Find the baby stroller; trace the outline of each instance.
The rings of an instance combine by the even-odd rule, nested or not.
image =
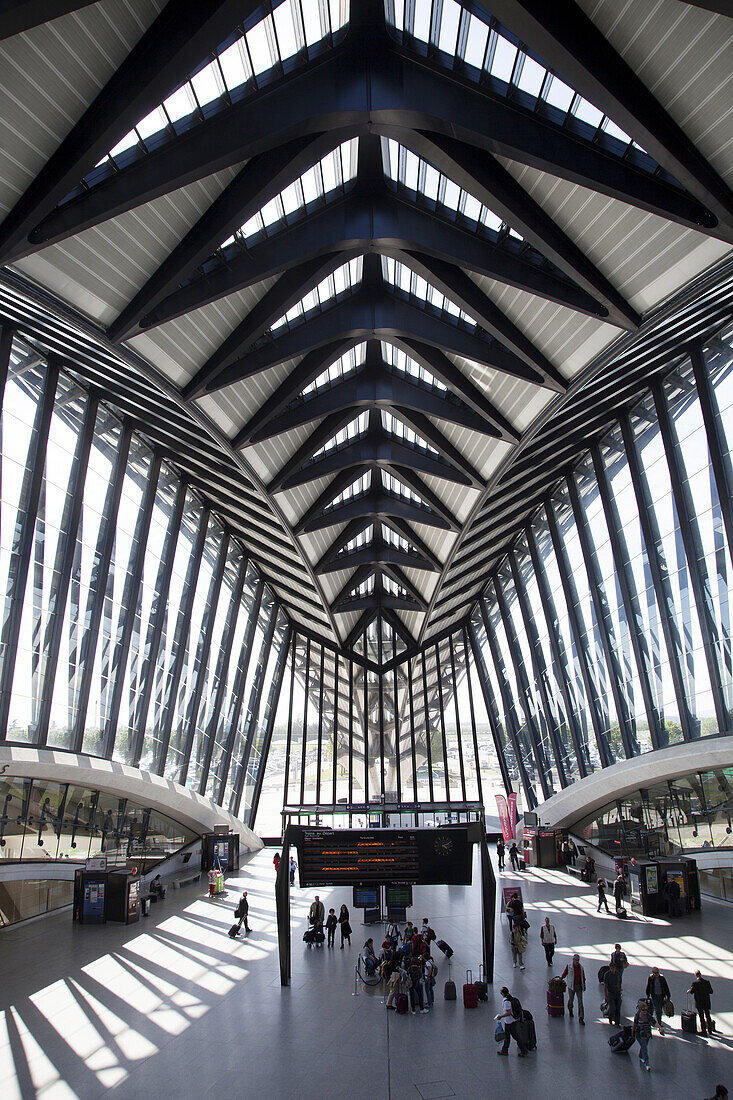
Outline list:
[[[313,946],[317,947],[321,947],[325,940],[325,935],[323,931],[323,927],[321,922],[311,922],[303,935],[303,941],[309,948]]]

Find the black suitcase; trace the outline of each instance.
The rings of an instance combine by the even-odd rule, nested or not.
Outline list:
[[[475,984],[478,1001],[484,1002],[488,1000],[488,986],[483,977],[483,965],[481,964],[478,969],[479,977]]]
[[[530,1050],[535,1050],[537,1046],[536,1030],[532,1014],[527,1010],[523,1010],[522,1019],[522,1025],[526,1026],[528,1038],[526,1044]]]
[[[445,941],[441,939],[436,941],[436,945],[443,953],[447,958],[451,958],[454,952],[452,948]]]
[[[607,972],[609,967],[606,963],[599,968],[598,973],[598,980],[599,984],[604,984]]]
[[[242,923],[241,921],[234,924],[229,930],[228,934],[231,938],[235,939],[241,929]]]
[[[617,918],[622,919],[627,919],[627,913],[626,909],[622,907],[617,910],[615,914]]]
[[[697,1034],[697,1016],[696,1012],[687,1010],[681,1012],[681,1023],[682,1031],[691,1034]]]
[[[608,1043],[614,1053],[620,1053],[627,1052],[635,1042],[631,1026],[625,1026],[622,1030],[609,1038]]]
[[[444,999],[448,1001],[455,1001],[457,997],[455,982],[451,979],[448,979],[445,984],[444,993]]]

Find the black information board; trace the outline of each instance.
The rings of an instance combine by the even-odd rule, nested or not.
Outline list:
[[[451,827],[407,830],[334,830],[293,826],[291,836],[297,847],[301,887],[379,883],[471,885],[472,859],[467,827],[455,826]]]
[[[408,885],[397,885],[391,884],[386,886],[385,895],[387,909],[398,908],[406,909],[412,907],[413,903],[412,886]]]

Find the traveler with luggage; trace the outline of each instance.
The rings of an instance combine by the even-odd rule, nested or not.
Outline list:
[[[577,848],[573,840],[569,838],[568,845],[569,863],[575,868],[577,857]]]
[[[386,936],[391,942],[395,946],[399,943],[400,935],[399,928],[396,922],[392,921],[387,923]]]
[[[396,969],[389,979],[387,987],[387,996],[385,1002],[386,1008],[398,1011],[401,1015],[408,1011],[408,997],[409,981],[407,973],[404,969]]]
[[[710,981],[702,976],[701,972],[697,970],[690,989],[686,992],[693,995],[696,1010],[700,1018],[701,1034],[704,1036],[715,1031],[715,1026],[711,1016],[711,998],[713,991]]]
[[[338,920],[340,928],[341,942],[340,949],[344,949],[344,940],[351,946],[351,926],[349,920],[349,911],[346,905],[342,903]]]
[[[373,940],[370,936],[365,943],[362,950],[362,958],[367,976],[372,977],[377,969],[378,961],[374,949]]]
[[[335,910],[331,908],[327,917],[325,925],[327,932],[327,947],[333,947],[334,945],[335,931],[338,924],[338,921],[335,914]]]
[[[606,913],[610,913],[606,895],[606,884],[603,878],[598,878],[597,885],[598,903],[597,912],[601,912],[601,906],[605,906]]]
[[[519,1047],[519,1057],[524,1057],[529,1053],[523,1037],[521,1029],[517,1033],[517,1025],[522,1022],[522,1007],[518,998],[512,996],[508,988],[504,986],[499,990],[503,999],[501,1012],[495,1016],[495,1020],[501,1022],[504,1030],[504,1038],[502,1048],[496,1053],[499,1055],[508,1056],[511,1037],[513,1036]]]
[[[652,1036],[652,1022],[647,1001],[642,999],[638,1004],[632,1027],[632,1033],[640,1047],[639,1057],[647,1072],[650,1072],[648,1049],[648,1044]]]
[[[618,915],[624,911],[623,904],[623,900],[626,894],[627,889],[625,880],[622,874],[620,872],[614,883],[613,892],[615,901],[616,915]]]
[[[551,923],[549,917],[546,917],[544,922],[540,930],[540,937],[545,953],[548,966],[552,966],[552,962],[557,938],[556,932],[554,927]]]
[[[436,933],[429,924],[428,918],[423,918],[420,933],[424,942],[429,948],[431,943],[436,940]]]
[[[291,856],[289,866],[289,882],[291,886],[295,884],[295,875],[297,868],[297,863],[294,857]]]
[[[574,954],[571,963],[567,965],[562,973],[561,978],[566,981],[568,994],[568,1015],[573,1018],[573,1001],[577,999],[579,1024],[584,1027],[584,1013],[583,994],[586,988],[586,977],[578,954]]]
[[[437,965],[429,953],[424,961],[423,978],[426,1011],[434,1006],[434,989],[438,973],[438,969]]]
[[[609,1022],[620,1028],[621,1003],[622,997],[622,980],[612,956],[612,961],[605,974],[604,981],[604,998],[606,1002]]]
[[[510,862],[513,870],[518,871],[520,870],[519,863],[519,855],[516,843],[512,842],[509,850]]]
[[[497,849],[498,867],[499,871],[504,871],[505,853],[505,845],[503,839],[499,838],[497,842]]]
[[[410,985],[409,992],[411,1013],[416,1015],[418,1005],[421,1012],[426,1012],[429,1010],[424,1006],[423,993],[423,974],[422,961],[419,957],[413,956],[408,969]]]
[[[511,932],[515,922],[519,924],[523,922],[525,918],[524,907],[520,897],[519,893],[514,893],[510,899],[506,906],[507,921]]]
[[[619,977],[619,983],[621,987],[623,983],[623,971],[628,968],[628,960],[626,955],[622,950],[620,944],[616,943],[614,946],[614,951],[610,957],[610,963],[615,964]]]
[[[316,895],[314,900],[309,909],[309,921],[312,927],[322,926],[325,918],[325,908],[318,895]]]
[[[229,931],[230,938],[236,938],[244,923],[246,934],[249,934],[251,930],[248,923],[248,908],[247,893],[245,890],[242,896],[238,903],[234,913],[237,922]]]
[[[518,923],[515,921],[512,930],[510,944],[514,968],[519,964],[521,970],[525,970],[524,959],[524,954],[527,948],[528,942]]]
[[[647,998],[653,1006],[656,1017],[659,1033],[663,1034],[663,1025],[662,1018],[665,1001],[670,1000],[670,990],[666,978],[660,972],[658,967],[654,966],[648,978],[645,992]]]
[[[273,863],[275,870],[276,876],[278,872],[281,860],[281,856],[279,852],[276,852],[273,858]]]

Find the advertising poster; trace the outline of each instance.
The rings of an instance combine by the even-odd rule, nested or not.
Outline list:
[[[646,866],[646,889],[648,894],[653,894],[658,893],[658,868],[655,866]]]
[[[500,824],[503,838],[507,843],[513,839],[513,831],[510,824],[509,812],[505,795],[497,794],[496,799]]]

